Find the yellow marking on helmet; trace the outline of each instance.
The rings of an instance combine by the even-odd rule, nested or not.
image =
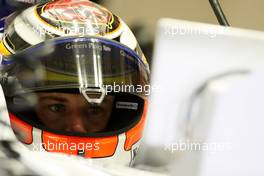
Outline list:
[[[50,81],[61,81],[79,83],[79,78],[77,76],[73,76],[61,73],[57,73],[52,71],[47,71],[45,80]],[[124,75],[120,76],[108,77],[104,78],[104,84],[109,84],[109,85],[113,83],[118,84],[122,84],[128,82],[132,82],[131,77],[132,77],[131,73],[130,75],[126,75],[124,78]],[[89,77],[91,78],[88,77],[88,79],[94,79],[94,76]],[[135,74],[137,73],[132,73]]]
[[[11,55],[11,51],[10,53],[7,48],[5,46],[3,42],[1,40],[0,45],[0,54],[3,55],[8,56],[6,55]]]
[[[56,81],[65,81],[74,82],[78,82],[78,78],[76,76],[72,76],[61,73],[57,73],[50,71],[48,71],[46,77],[47,80]]]
[[[145,56],[144,55],[143,53],[141,58],[144,64],[147,65],[148,65],[148,62]]]

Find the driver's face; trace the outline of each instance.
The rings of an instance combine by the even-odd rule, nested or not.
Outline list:
[[[109,121],[112,109],[113,101],[113,97],[107,95],[102,103],[98,106],[92,107],[87,101],[81,94],[57,93],[37,93],[38,103],[35,109],[39,119],[45,126],[55,130],[63,130],[71,132],[79,132],[84,133],[95,132],[99,132],[105,129]]]

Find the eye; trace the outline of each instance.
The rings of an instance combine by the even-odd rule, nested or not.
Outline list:
[[[55,104],[50,106],[49,105],[49,110],[53,112],[58,113],[65,112],[66,109],[64,105],[62,104]]]

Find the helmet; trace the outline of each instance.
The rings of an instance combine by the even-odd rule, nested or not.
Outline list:
[[[12,56],[12,60],[4,64],[13,64],[8,73],[6,85],[3,85],[11,124],[13,130],[18,139],[30,149],[36,151],[57,152],[81,156],[88,158],[96,159],[95,162],[115,162],[120,164],[131,165],[138,150],[139,144],[142,134],[146,116],[147,106],[147,97],[149,90],[149,76],[148,67],[136,53],[126,46],[114,41],[100,37],[93,37],[68,37],[52,39],[38,44]]]
[[[133,34],[127,25],[118,17],[105,8],[97,4],[87,0],[56,0],[35,5],[24,10],[11,20],[10,21],[6,28],[2,42],[0,42],[0,54],[5,55],[9,55],[52,38],[62,36],[87,36],[85,35],[100,36],[109,39],[115,40],[127,46],[133,50],[142,58],[145,63],[147,62]]]
[[[5,30],[4,37],[0,45],[0,51],[4,56],[1,65],[5,73],[2,73],[3,79],[2,85],[5,95],[12,128],[18,139],[30,149],[36,151],[58,152],[90,158],[95,162],[114,162],[127,165],[131,165],[137,152],[145,121],[147,108],[147,96],[149,92],[149,66],[133,34],[124,22],[106,9],[92,2],[83,0],[60,0],[36,5],[25,10],[15,17]]]

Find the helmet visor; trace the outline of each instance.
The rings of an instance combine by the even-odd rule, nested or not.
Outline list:
[[[48,41],[32,47],[21,53],[13,56],[11,60],[15,61],[16,65],[12,71],[12,76],[15,78],[16,82],[9,91],[7,95],[12,96],[16,94],[35,91],[74,88],[82,89],[95,88],[101,88],[108,92],[126,92],[143,95],[148,94],[148,89],[149,75],[147,67],[135,52],[124,46],[119,43],[105,39],[92,37],[88,38],[64,38]]]
[[[63,38],[52,40],[39,44],[9,58],[6,64],[13,64],[8,62],[13,62],[14,66],[8,75],[13,78],[6,90],[7,102],[9,112],[11,112],[21,119],[35,126],[49,130],[58,130],[63,133],[68,132],[72,135],[72,132],[87,134],[98,133],[105,135],[110,132],[121,133],[134,126],[141,118],[144,107],[144,99],[141,97],[148,93],[144,87],[148,85],[148,68],[135,52],[116,42],[100,38],[90,37],[84,37],[80,38]],[[90,103],[81,90],[104,90],[106,93],[101,102],[97,104]],[[90,96],[97,96],[95,91]]]

